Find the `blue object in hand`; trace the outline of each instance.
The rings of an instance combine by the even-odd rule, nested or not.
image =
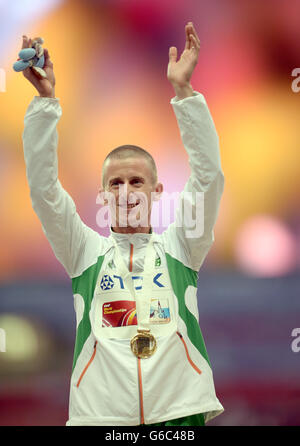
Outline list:
[[[20,72],[24,70],[31,66],[39,78],[44,78],[48,75],[46,73],[43,69],[45,61],[44,52],[42,45],[44,41],[42,38],[38,37],[32,41],[31,47],[27,48],[24,48],[18,53],[19,59],[14,63],[13,68],[16,72]]]

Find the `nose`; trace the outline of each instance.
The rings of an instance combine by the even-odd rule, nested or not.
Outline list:
[[[120,205],[125,205],[131,201],[138,198],[135,194],[135,189],[133,185],[126,181],[127,182],[125,182],[119,186],[119,194],[118,200]]]
[[[119,203],[122,205],[126,204],[128,202],[130,194],[132,191],[132,187],[129,182],[125,182],[119,185]]]

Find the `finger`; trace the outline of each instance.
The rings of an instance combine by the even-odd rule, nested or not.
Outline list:
[[[46,63],[50,61],[51,62],[50,58],[50,54],[47,48],[44,48],[44,52],[45,62]]]
[[[196,39],[194,35],[191,34],[190,36],[192,43],[191,48],[194,48],[198,50],[200,49],[200,45]]]
[[[28,39],[26,35],[23,35],[22,38],[22,49],[27,48],[28,48]]]
[[[50,58],[50,55],[48,49],[44,48],[44,54],[45,60],[44,67],[48,67],[53,68],[53,64]]]
[[[185,50],[188,49],[190,49],[190,40],[189,36],[190,32],[190,26],[188,23],[185,28],[186,35],[186,39]]]
[[[173,46],[169,48],[169,61],[172,62],[176,62],[177,58],[177,48]]]
[[[23,74],[26,79],[27,79],[37,88],[39,84],[39,80],[37,76],[35,74],[33,70],[29,67],[24,70],[23,69]]]
[[[192,22],[190,22],[190,28],[191,28],[190,30],[193,35],[194,35],[197,42],[200,47],[200,40],[198,36],[194,26]]]

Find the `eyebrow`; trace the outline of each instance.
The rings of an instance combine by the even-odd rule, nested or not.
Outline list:
[[[137,176],[132,176],[131,178],[130,176],[130,181],[137,180],[142,181],[140,182],[144,182],[145,181],[143,177]],[[123,182],[123,180],[119,177],[113,177],[113,178],[109,180],[109,184],[111,184],[116,181]]]
[[[143,177],[138,176],[134,176],[130,178],[130,181],[135,180],[141,180],[139,181],[144,182],[145,181]]]
[[[123,180],[119,177],[113,177],[113,178],[109,180],[109,184],[110,184],[115,181],[121,181]]]

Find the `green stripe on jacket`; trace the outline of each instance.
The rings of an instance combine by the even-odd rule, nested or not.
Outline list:
[[[197,288],[197,279],[198,275],[197,272],[187,267],[173,257],[166,253],[166,258],[172,287],[178,301],[179,315],[186,324],[188,336],[191,341],[208,363],[211,366],[204,341],[198,321],[186,306],[184,298],[187,287],[190,285]]]
[[[99,256],[96,263],[83,272],[81,275],[72,279],[72,284],[73,294],[79,294],[83,297],[84,303],[84,311],[82,319],[77,328],[73,362],[72,371],[74,370],[78,357],[82,350],[83,346],[91,332],[91,327],[90,323],[89,314],[98,276],[105,256]]]

